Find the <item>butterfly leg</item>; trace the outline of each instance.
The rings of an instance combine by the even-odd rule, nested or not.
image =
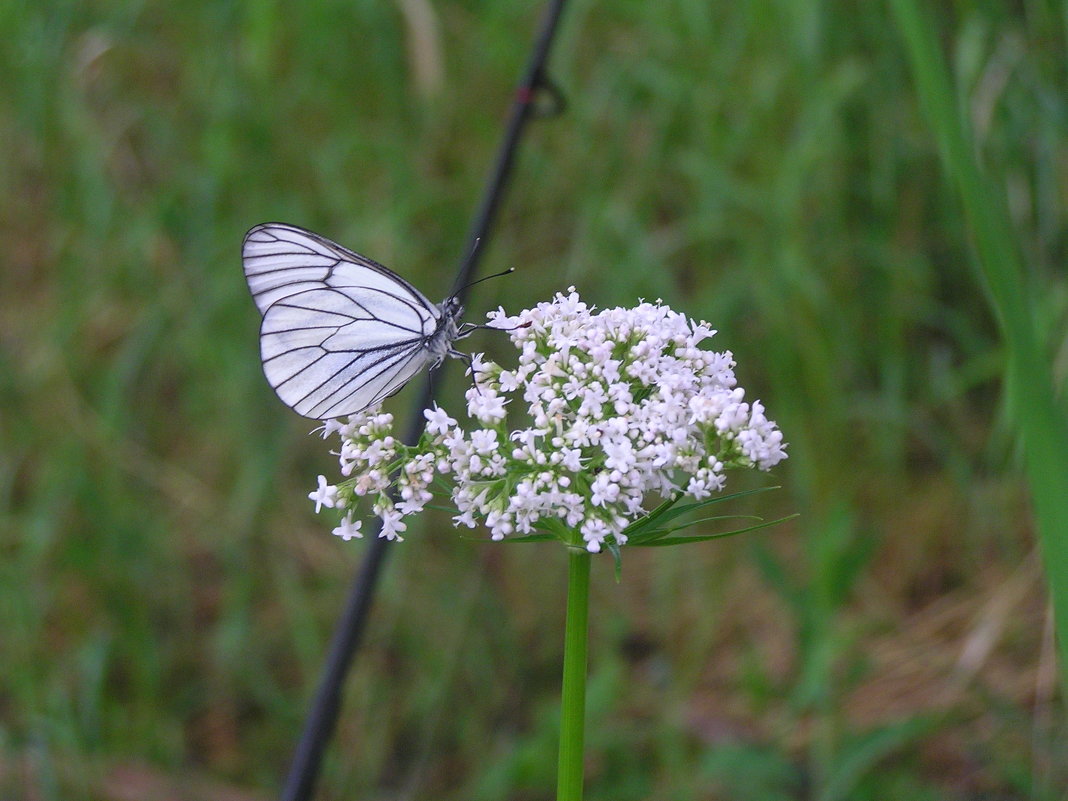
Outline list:
[[[467,371],[472,375],[472,384],[481,395],[481,389],[477,381],[473,364],[473,360],[470,354],[451,348],[448,352],[449,355],[462,361],[467,365]]]

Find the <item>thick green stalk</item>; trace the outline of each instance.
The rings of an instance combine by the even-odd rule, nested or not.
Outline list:
[[[588,633],[588,609],[591,554],[583,550],[574,549],[569,554],[568,594],[565,629],[558,777],[557,801],[581,801],[583,790],[583,777],[584,757],[583,753]]]

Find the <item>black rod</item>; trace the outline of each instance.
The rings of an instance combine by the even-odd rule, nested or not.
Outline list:
[[[504,137],[498,152],[498,158],[472,225],[464,258],[457,273],[454,292],[462,303],[464,299],[464,287],[472,280],[492,226],[495,221],[512,169],[520,140],[533,113],[533,102],[538,90],[547,84],[545,67],[565,1],[553,0],[547,9],[524,75],[516,91]]]
[[[370,528],[371,539],[333,636],[319,684],[297,745],[281,797],[282,801],[307,801],[312,797],[326,746],[334,732],[340,706],[342,686],[362,639],[378,579],[384,563],[388,541],[378,536],[380,523]],[[466,286],[475,272],[508,184],[520,140],[532,116],[535,94],[546,85],[545,66],[565,1],[553,0],[546,10],[526,71],[514,97],[504,137],[498,152],[498,157],[470,231],[465,256],[459,267],[454,292],[462,304],[466,294]],[[416,443],[425,425],[421,412],[434,400],[435,390],[429,376],[425,375],[404,442]]]

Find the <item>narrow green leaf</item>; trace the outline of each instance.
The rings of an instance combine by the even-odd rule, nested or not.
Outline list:
[[[678,526],[667,528],[659,528],[655,530],[641,533],[638,537],[628,540],[628,544],[638,544],[643,545],[655,540],[661,539],[676,532],[704,523],[735,519],[741,519],[764,520],[758,516],[752,515],[721,515],[697,519]]]
[[[842,801],[854,797],[859,782],[873,771],[879,763],[895,752],[926,735],[938,725],[934,718],[911,718],[883,726],[847,739],[845,745],[834,764],[834,768],[817,797],[819,801]]]
[[[455,507],[451,507],[439,505],[428,504],[425,508],[447,513],[451,515],[456,515],[457,511]]]
[[[675,518],[691,511],[703,508],[710,505],[738,499],[748,496],[781,488],[777,486],[771,486],[722,495],[712,496],[706,499],[676,506],[664,512],[659,518],[661,522]]]
[[[755,515],[717,515],[697,519],[692,521],[687,521],[685,524],[668,529],[666,533],[672,533],[705,523],[727,520],[743,520],[747,519],[752,520],[763,521],[762,517]]]
[[[667,537],[647,542],[637,543],[638,547],[654,547],[701,542],[728,537],[770,527],[799,516],[797,513],[771,521],[764,522],[748,527],[731,531],[705,535],[694,535],[674,537]]]
[[[643,541],[652,536],[664,536],[659,533],[661,525],[686,514],[703,508],[713,504],[736,499],[746,496],[779,488],[778,486],[772,486],[715,496],[699,501],[679,505],[680,496],[676,496],[663,503],[647,516],[633,523],[623,530],[628,542]]]
[[[1004,381],[1010,404],[1011,418],[1020,438],[1061,651],[1062,680],[1068,688],[1068,495],[1063,491],[1068,475],[1068,420],[1057,404],[1051,367],[1041,348],[1033,305],[1003,190],[981,173],[975,158],[975,145],[967,118],[961,113],[946,60],[941,50],[929,9],[914,0],[892,0],[891,4],[906,47],[922,103],[937,140],[945,170],[959,192],[974,242],[978,276],[985,287],[1005,342],[1008,357]]]
[[[542,533],[538,534],[533,534],[518,536],[507,536],[497,542],[503,543],[526,543],[533,542],[556,541],[559,539],[555,536],[547,533]]]

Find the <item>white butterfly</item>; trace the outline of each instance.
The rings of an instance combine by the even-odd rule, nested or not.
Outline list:
[[[322,420],[355,414],[397,392],[426,365],[437,366],[448,354],[469,361],[469,356],[451,347],[453,342],[476,328],[456,324],[464,309],[453,295],[436,305],[405,280],[387,268],[310,231],[285,223],[263,223],[247,231],[242,248],[244,271],[254,300],[263,316],[260,338],[262,364],[268,381],[283,402],[302,416]]]

